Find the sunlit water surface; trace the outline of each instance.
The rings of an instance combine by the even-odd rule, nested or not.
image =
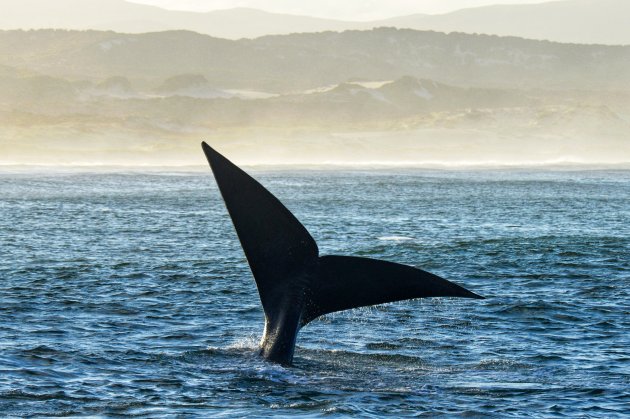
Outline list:
[[[299,333],[294,368],[285,368],[262,361],[255,350],[262,331],[263,316],[255,285],[210,172],[188,173],[2,173],[0,179],[0,413],[10,416],[91,415],[186,416],[357,415],[379,417],[384,415],[534,417],[622,417],[630,413],[630,172],[420,171],[252,171],[253,175],[278,196],[307,227],[318,242],[322,254],[341,254],[379,258],[417,266],[452,280],[484,296],[487,300],[424,299],[338,313],[313,322]]]

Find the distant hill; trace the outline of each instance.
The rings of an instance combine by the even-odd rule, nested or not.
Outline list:
[[[278,162],[401,160],[546,162],[550,161],[627,162],[630,149],[630,46],[575,45],[497,36],[382,28],[372,30],[267,36],[255,39],[226,40],[188,31],[171,31],[141,34],[125,34],[97,31],[37,30],[0,31],[0,165],[58,163],[135,164],[139,161],[155,164],[201,164],[198,146],[202,138],[256,162],[273,155]]]
[[[202,75],[217,89],[244,89],[283,93],[341,83],[349,80],[386,81],[408,76],[468,87],[519,88],[538,88],[627,89],[630,84],[630,47],[573,45],[484,35],[449,34],[383,28],[368,31],[331,32],[262,37],[254,40],[231,41],[183,31],[177,31],[143,34],[120,34],[111,32],[42,30],[0,32],[0,65],[56,77],[101,81],[109,77],[120,76],[156,86],[167,78],[184,74]]]
[[[390,19],[379,22],[380,25],[423,30],[433,30],[447,32],[455,31],[469,33],[478,33],[520,37],[569,43],[630,45],[630,0],[565,0],[538,4],[504,5],[497,5],[466,9],[441,15],[425,15],[407,16]]]
[[[571,43],[602,44],[617,45],[630,43],[630,0],[567,0],[525,5],[499,5],[465,9],[441,15],[414,15],[370,22],[353,22],[265,12],[258,10],[242,8],[215,11],[206,13],[167,10],[152,6],[137,4],[121,0],[0,0],[0,29],[18,29],[45,28],[110,30],[126,33],[140,33],[169,30],[187,30],[222,38],[234,39],[259,37],[264,35],[351,30],[366,30],[382,26],[436,31],[492,34]]]
[[[264,97],[247,97],[229,90],[215,90],[213,94],[202,95],[209,83],[199,76],[187,75],[166,79],[158,89],[137,89],[124,77],[111,78],[101,82],[72,81],[48,76],[0,76],[0,121],[7,126],[25,124],[29,127],[45,124],[83,129],[95,126],[149,132],[158,137],[166,133],[184,135],[191,129],[201,132],[217,129],[259,127],[326,129],[379,129],[394,130],[415,128],[466,129],[470,128],[508,130],[517,123],[521,132],[565,132],[570,128],[577,135],[606,136],[609,132],[619,137],[630,131],[630,121],[611,110],[611,106],[622,112],[630,102],[630,92],[621,93],[616,100],[606,93],[571,91],[562,92],[554,91],[481,88],[464,88],[406,76],[393,81],[378,83],[347,82],[319,90]]]
[[[464,88],[406,76],[390,82],[348,82],[311,91],[262,98],[239,96],[238,92],[217,89],[217,95],[202,94],[212,83],[192,74],[164,80],[157,90],[138,88],[138,83],[118,76],[100,82],[70,81],[50,76],[0,75],[0,163],[54,164],[58,163],[135,164],[139,161],[155,164],[201,164],[198,148],[201,138],[219,145],[252,162],[383,161],[473,161],[543,162],[556,161],[627,162],[630,146],[627,140],[630,129],[630,93],[624,92],[517,90],[512,89]]]
[[[152,6],[137,4],[121,0],[0,0],[0,29],[31,29],[50,28],[84,30],[110,30],[126,33],[140,33],[169,30],[187,30],[228,39],[251,38],[272,34],[284,34],[298,32],[318,32],[330,30],[342,31],[347,29],[364,28],[363,24],[301,16],[270,13],[255,9],[239,8],[205,13],[167,10]]]

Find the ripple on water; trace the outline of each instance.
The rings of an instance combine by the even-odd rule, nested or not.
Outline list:
[[[335,314],[311,323],[300,332],[292,369],[266,363],[257,355],[263,316],[256,287],[222,203],[208,174],[81,174],[0,175],[0,243],[0,412],[8,416],[198,416],[203,417],[330,416],[611,417],[628,416],[630,327],[628,303],[630,284],[630,177],[627,172],[463,172],[429,171],[331,173],[327,172],[256,172],[311,231],[323,253],[374,257],[417,266],[451,279],[489,298],[483,301],[436,299],[396,303],[375,308]]]

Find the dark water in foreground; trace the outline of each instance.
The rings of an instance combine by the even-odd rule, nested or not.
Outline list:
[[[630,172],[451,172],[445,171],[253,172],[284,202],[311,231],[323,253],[375,257],[414,265],[441,275],[489,298],[483,301],[448,299],[416,300],[331,315],[306,327],[299,335],[294,368],[288,369],[263,362],[255,353],[262,328],[262,313],[255,286],[210,173],[44,174],[0,174],[0,411],[2,415],[193,416],[341,415],[547,417],[622,417],[630,414]]]

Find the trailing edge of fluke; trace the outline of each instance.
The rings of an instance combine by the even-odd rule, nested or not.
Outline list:
[[[306,229],[282,203],[258,182],[204,142],[202,147],[210,165],[256,282],[265,315],[265,326],[260,350],[263,357],[271,361],[288,365],[292,362],[297,334],[300,329],[319,316],[338,311],[403,300],[428,297],[457,297],[482,299],[482,297],[460,286],[430,273],[405,265],[366,258],[342,256],[319,256],[317,244]]]

